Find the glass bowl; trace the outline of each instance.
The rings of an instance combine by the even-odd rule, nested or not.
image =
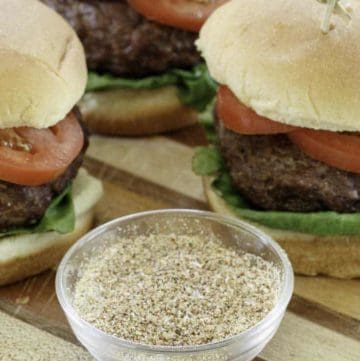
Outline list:
[[[189,210],[160,210],[140,213],[123,217],[112,221],[97,228],[80,239],[68,252],[63,259],[57,271],[56,284],[56,290],[59,301],[76,336],[83,345],[98,361],[168,361],[172,360],[217,361],[248,361],[256,357],[274,335],[280,324],[292,295],[294,278],[291,265],[285,253],[277,243],[256,228],[244,222],[209,212]],[[259,256],[274,263],[281,270],[281,285],[277,303],[269,314],[253,327],[237,335],[218,342],[195,346],[151,346],[132,342],[109,335],[97,329],[82,319],[77,313],[72,304],[75,286],[81,274],[81,267],[99,248],[107,244],[115,242],[119,237],[132,237],[154,233],[158,234],[181,235],[211,234],[222,240],[227,244],[235,245],[240,249]]]

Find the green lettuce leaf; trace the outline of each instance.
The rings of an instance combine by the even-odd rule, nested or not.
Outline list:
[[[216,83],[210,76],[205,64],[200,64],[189,70],[174,69],[164,74],[136,79],[114,77],[108,74],[100,75],[96,73],[90,72],[86,91],[91,92],[112,89],[152,89],[172,85],[177,86],[179,98],[183,104],[193,107],[202,112],[215,95],[217,87]]]
[[[220,152],[217,148],[213,146],[207,147],[199,147],[195,149],[195,153],[192,159],[192,168],[194,173],[201,176],[211,175],[222,170],[224,166],[223,160]]]
[[[219,152],[214,146],[210,147],[201,147],[196,150],[192,163],[194,172],[201,176],[215,176],[212,186],[215,192],[224,199],[233,210],[237,214],[242,218],[272,228],[306,233],[323,236],[330,235],[360,235],[360,213],[342,214],[330,211],[305,213],[297,212],[264,211],[253,208],[239,193],[232,184],[231,177],[226,169],[225,164]]]
[[[0,234],[0,237],[5,237],[33,233],[43,233],[51,231],[55,231],[61,234],[71,233],[75,227],[75,215],[72,197],[71,186],[70,184],[65,190],[52,201],[41,220],[35,225],[27,227],[20,227],[14,228]]]
[[[199,114],[198,118],[200,123],[203,127],[205,130],[206,135],[207,139],[210,144],[216,144],[217,142],[217,137],[216,132],[214,126],[214,120],[215,104],[216,100],[215,98],[206,106],[205,110],[200,113]]]

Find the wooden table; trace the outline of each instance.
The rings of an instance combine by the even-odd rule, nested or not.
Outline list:
[[[203,194],[200,179],[192,174],[190,164],[194,146],[205,143],[204,135],[200,127],[194,127],[171,135],[142,139],[129,139],[93,137],[85,164],[86,168],[104,182],[105,194],[97,209],[96,223],[99,224],[118,216],[145,210],[165,208],[187,208],[208,209]],[[297,277],[294,295],[285,318],[277,334],[257,360],[276,361],[360,361],[360,280],[344,281],[322,278]],[[0,289],[0,361],[17,360],[65,361],[72,360],[91,360],[90,356],[79,346],[72,333],[57,302],[54,290],[54,269],[41,275],[11,286]]]

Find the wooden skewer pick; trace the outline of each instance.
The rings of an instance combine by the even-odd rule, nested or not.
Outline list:
[[[333,14],[337,14],[337,15],[341,16],[344,21],[349,22],[351,21],[351,16],[347,9],[342,5],[340,0],[318,0],[318,1],[327,5],[325,16],[321,25],[321,31],[325,34],[326,34],[330,31],[331,25],[331,18]]]

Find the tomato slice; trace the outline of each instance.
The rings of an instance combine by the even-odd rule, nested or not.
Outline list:
[[[268,134],[289,133],[299,128],[292,126],[277,122],[261,116],[251,109],[242,104],[229,88],[225,86],[220,86],[218,92],[217,109],[217,113],[226,128],[238,133],[246,135]]]
[[[295,144],[307,155],[330,166],[349,172],[360,173],[360,136],[326,131],[309,129],[291,126],[274,121],[258,115],[252,110],[240,102],[228,87],[220,85],[218,93],[217,113],[226,128],[245,135],[270,134],[286,133],[290,139]]]
[[[36,186],[50,182],[65,172],[67,168],[80,152],[84,143],[84,134],[78,121],[72,112],[66,118],[53,127],[46,129],[25,128],[27,127],[0,130],[0,178],[1,180],[21,185]]]
[[[302,129],[291,133],[288,136],[304,153],[313,158],[334,167],[342,170],[356,173],[360,173],[360,136],[356,135],[351,135],[327,131],[306,129]]]
[[[190,31],[197,32],[199,31],[206,20],[214,10],[228,1],[229,0],[157,0],[155,3],[148,0],[128,0],[129,3],[134,9],[147,18],[162,24],[171,26]]]

